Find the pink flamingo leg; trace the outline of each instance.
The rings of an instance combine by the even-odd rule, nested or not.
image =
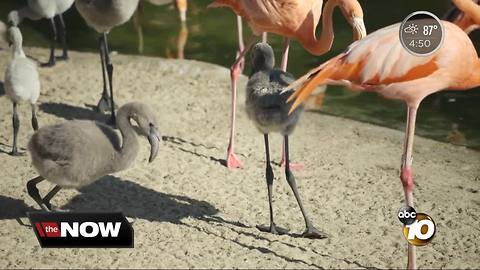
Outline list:
[[[242,17],[237,15],[237,28],[239,48],[237,51],[236,55],[236,59],[238,59],[245,46],[244,45],[243,32],[243,28]],[[244,68],[244,64],[245,62],[243,57],[239,64],[240,72],[241,73],[243,72]]]
[[[288,63],[289,45],[289,41],[291,41],[287,38],[285,38],[284,41],[283,55],[281,65],[281,69],[286,72]],[[292,170],[302,170],[304,167],[304,165],[300,163],[296,163],[290,162],[288,167]],[[280,165],[281,163],[281,167],[285,167],[286,162],[285,155],[285,141],[282,145],[282,155]]]
[[[244,57],[246,53],[258,38],[258,36],[253,35],[251,39],[246,46],[241,52],[234,63],[231,68],[231,85],[232,89],[231,124],[229,145],[227,151],[226,166],[231,169],[238,168],[243,166],[241,161],[236,155],[234,151],[235,135],[236,110],[237,88],[237,79],[241,72],[240,67],[240,62],[244,61]]]
[[[412,161],[413,141],[414,137],[416,116],[417,111],[417,107],[409,107],[408,109],[406,131],[404,151],[402,159],[401,174],[400,176],[402,183],[404,191],[405,199],[407,205],[413,207],[413,192],[414,184],[413,180]],[[408,260],[407,269],[416,269],[416,253],[415,246],[408,244]]]
[[[281,68],[285,73],[287,70],[288,61],[289,49],[289,45],[290,41],[289,38],[284,38],[284,44],[282,60],[281,64]]]
[[[263,43],[267,43],[268,41],[268,33],[267,32],[263,32],[262,35],[262,41]]]

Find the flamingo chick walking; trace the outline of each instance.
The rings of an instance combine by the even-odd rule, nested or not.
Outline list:
[[[110,109],[111,113],[111,121],[114,126],[116,122],[113,89],[113,66],[111,62],[109,51],[107,36],[111,29],[117,26],[121,25],[130,20],[138,6],[139,0],[111,0],[107,1],[103,0],[75,0],[75,4],[78,11],[85,20],[87,24],[101,34],[99,41],[100,45],[100,53],[102,69],[103,85],[103,90],[101,98],[98,103],[97,108],[99,111],[104,112]],[[107,89],[107,75],[110,92],[110,97]]]
[[[140,135],[147,137],[151,146],[149,162],[153,161],[157,155],[160,139],[155,114],[149,107],[142,103],[132,102],[120,107],[118,114],[118,127],[121,133],[121,139],[114,129],[99,122],[76,120],[41,128],[32,137],[28,146],[32,159],[32,164],[40,175],[27,183],[28,194],[35,200],[42,209],[48,211],[52,209],[50,201],[62,188],[80,188],[87,185],[108,174],[121,171],[130,167],[138,154],[139,148],[136,130],[140,130]],[[42,199],[36,185],[45,179],[57,185]]]
[[[270,163],[269,142],[269,134],[273,132],[278,132],[284,136],[284,144],[286,164],[285,169],[286,180],[293,192],[301,211],[305,221],[306,229],[302,236],[310,238],[324,238],[326,236],[315,228],[311,222],[304,208],[298,192],[294,176],[290,169],[289,162],[289,136],[293,132],[303,108],[298,107],[289,115],[290,105],[285,102],[294,91],[290,91],[282,93],[282,90],[295,80],[292,75],[279,69],[274,69],[275,62],[273,49],[266,43],[258,43],[253,47],[252,56],[252,74],[249,79],[246,90],[247,92],[246,107],[249,118],[254,122],[257,128],[264,136],[266,156],[266,177],[270,215],[270,225],[265,227],[257,226],[260,230],[276,234],[285,232],[281,229],[277,228],[274,222],[274,218],[272,202],[272,189],[274,177],[273,171]]]
[[[237,91],[237,81],[245,54],[264,31],[282,35],[285,39],[281,69],[286,72],[290,39],[297,39],[301,45],[311,53],[317,55],[322,55],[331,49],[334,38],[333,24],[332,20],[334,8],[338,6],[353,28],[355,41],[365,36],[366,32],[363,20],[363,11],[357,0],[327,0],[322,20],[322,35],[317,39],[315,32],[322,13],[323,0],[286,0],[282,1],[260,0],[215,0],[208,8],[223,7],[229,7],[238,15],[246,19],[252,30],[254,35],[244,48],[242,44],[241,37],[239,36],[241,51],[231,68],[232,105],[231,116],[230,135],[226,163],[228,168],[237,168],[242,166],[242,162],[236,155],[234,150],[235,142],[236,103]],[[242,23],[238,19],[238,24]],[[238,32],[241,33],[241,27]]]
[[[17,112],[17,104],[26,101],[30,102],[32,115],[31,123],[34,130],[38,130],[38,123],[36,115],[36,105],[40,92],[40,82],[36,64],[31,60],[27,58],[22,48],[22,35],[18,27],[10,27],[8,30],[8,36],[10,45],[12,48],[12,59],[5,73],[5,91],[13,103],[13,146],[10,155],[19,155],[17,148],[17,136],[19,131],[20,121]]]
[[[413,207],[413,194],[414,184],[413,180],[412,159],[413,143],[417,110],[421,102],[426,96],[445,89],[460,90],[470,89],[480,85],[480,62],[475,49],[467,34],[454,24],[446,21],[442,21],[445,31],[444,42],[441,48],[431,55],[424,57],[415,56],[407,52],[402,46],[399,40],[399,33],[400,23],[376,31],[365,38],[352,44],[346,51],[305,75],[287,88],[287,89],[302,85],[289,99],[295,99],[291,112],[306,99],[316,86],[323,84],[340,84],[357,91],[374,91],[387,98],[405,101],[408,107],[404,148],[401,166],[401,173],[400,177],[403,187],[406,204]],[[408,249],[408,268],[416,268],[415,257],[415,247],[409,244]]]
[[[28,0],[27,5],[21,9],[11,11],[8,15],[8,21],[13,26],[18,26],[25,17],[31,20],[38,20],[44,18],[50,21],[52,33],[51,42],[50,58],[48,62],[41,66],[50,67],[56,65],[56,59],[63,60],[68,60],[68,53],[66,39],[66,26],[63,17],[63,13],[67,11],[73,4],[74,0]],[[57,30],[55,22],[55,17],[58,17],[61,29],[61,40],[63,48],[63,53],[61,57],[55,57],[55,50],[57,38]]]

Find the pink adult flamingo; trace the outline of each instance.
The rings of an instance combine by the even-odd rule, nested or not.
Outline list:
[[[354,39],[359,39],[365,36],[366,32],[363,20],[363,11],[357,0],[328,0],[324,9],[322,23],[322,35],[317,39],[315,31],[322,13],[323,0],[215,0],[208,7],[229,7],[239,16],[245,18],[253,31],[253,36],[243,49],[241,40],[240,45],[241,51],[231,68],[232,102],[230,137],[227,153],[226,166],[230,168],[237,168],[243,165],[234,152],[235,140],[235,119],[237,91],[237,79],[240,73],[240,67],[246,53],[264,31],[282,35],[285,39],[281,68],[285,71],[287,66],[289,46],[289,39],[297,39],[303,47],[312,54],[321,55],[331,50],[334,38],[333,24],[332,19],[334,8],[338,6],[354,30]],[[282,164],[284,159],[282,156]]]
[[[292,106],[291,111],[301,104],[318,85],[325,84],[344,85],[356,91],[374,91],[387,98],[402,100],[406,103],[408,108],[404,150],[402,160],[400,177],[403,187],[406,204],[413,207],[413,191],[414,187],[412,165],[412,152],[417,109],[424,98],[431,94],[445,89],[460,90],[470,89],[480,85],[480,62],[474,46],[466,33],[456,25],[446,21],[442,21],[445,29],[445,39],[441,48],[428,57],[420,57],[409,54],[402,46],[399,39],[399,23],[376,31],[365,38],[352,44],[345,52],[333,58],[296,81],[289,86],[286,90],[302,85],[289,99],[296,99]],[[415,247],[408,244],[408,268],[416,268],[415,257]],[[466,15],[470,15],[465,8]]]

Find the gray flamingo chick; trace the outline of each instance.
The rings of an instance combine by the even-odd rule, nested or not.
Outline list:
[[[17,111],[17,104],[26,101],[30,102],[32,115],[31,123],[34,130],[38,130],[38,123],[36,115],[36,105],[40,92],[40,82],[38,73],[36,63],[26,57],[22,47],[22,35],[20,31],[17,27],[10,27],[8,30],[8,35],[9,43],[12,49],[12,59],[5,72],[5,82],[4,80],[5,91],[13,103],[13,146],[10,154],[15,156],[19,154],[17,147],[17,137],[19,130],[20,122]]]
[[[27,183],[27,192],[39,205],[43,209],[49,212],[52,208],[50,201],[58,192],[62,188],[73,188],[77,189],[90,184],[105,175],[121,171],[130,167],[138,154],[139,146],[136,129],[143,136],[147,137],[151,147],[149,162],[153,161],[157,155],[161,138],[158,131],[155,113],[144,103],[132,102],[121,107],[118,112],[118,128],[121,134],[121,139],[114,129],[99,122],[81,120],[68,121],[61,124],[47,126],[40,129],[33,135],[29,143],[28,148],[32,158],[32,164],[40,175]],[[57,185],[42,199],[36,186],[45,179]]]
[[[287,86],[295,80],[292,75],[279,69],[274,68],[275,62],[273,49],[266,43],[258,43],[253,47],[252,54],[252,72],[247,85],[246,109],[249,117],[255,124],[257,128],[264,136],[266,156],[266,177],[268,196],[270,215],[270,226],[256,226],[259,230],[276,234],[281,234],[286,232],[286,230],[275,226],[272,203],[272,189],[274,177],[273,171],[270,163],[269,142],[269,133],[275,132],[284,135],[285,162],[285,171],[286,179],[293,192],[301,211],[305,221],[306,229],[302,236],[310,238],[323,238],[327,236],[315,228],[308,217],[301,200],[298,192],[294,176],[290,169],[289,158],[289,143],[288,138],[292,133],[298,121],[303,108],[299,108],[289,115],[288,113],[291,105],[287,100],[294,90],[283,93],[282,92]]]
[[[114,125],[116,120],[115,113],[115,109],[113,91],[113,66],[110,57],[107,36],[110,31],[115,27],[123,24],[130,20],[138,6],[139,0],[75,0],[75,5],[78,11],[88,25],[102,35],[99,39],[100,45],[100,52],[103,81],[103,90],[101,98],[98,103],[97,107],[98,111],[102,112],[111,111],[111,121]],[[108,75],[108,81],[110,92],[110,97],[107,88],[107,77]]]

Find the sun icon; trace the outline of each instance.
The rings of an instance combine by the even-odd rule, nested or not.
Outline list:
[[[413,23],[412,23],[410,24],[406,27],[405,26],[404,31],[405,33],[414,35],[418,33],[419,28],[417,27],[419,26]]]

